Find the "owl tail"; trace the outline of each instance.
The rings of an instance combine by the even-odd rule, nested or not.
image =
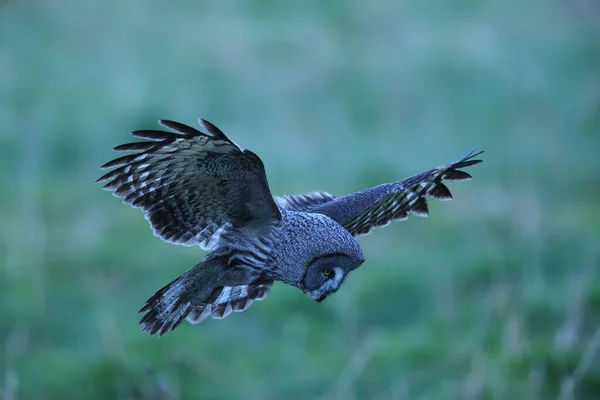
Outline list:
[[[162,288],[149,298],[139,312],[145,314],[141,319],[142,331],[147,331],[152,335],[158,333],[162,336],[166,332],[173,330],[193,311],[197,309],[199,305],[210,303],[218,296],[217,283],[223,270],[221,258],[205,259],[197,264]]]

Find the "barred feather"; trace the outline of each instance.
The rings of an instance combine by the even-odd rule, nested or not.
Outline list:
[[[244,285],[232,287],[223,287],[217,299],[210,303],[201,305],[191,310],[186,318],[189,323],[198,324],[210,316],[214,319],[222,319],[234,312],[242,312],[246,310],[256,301],[262,300],[269,294],[273,281],[268,282],[248,285]]]
[[[223,255],[216,256],[212,253],[199,263],[166,285],[149,298],[139,312],[144,314],[140,321],[143,330],[153,335],[157,333],[161,335],[176,328],[185,319],[194,324],[198,323],[210,316],[214,319],[223,319],[233,312],[243,312],[255,301],[264,299],[268,294],[273,283],[271,279],[260,278],[261,271],[252,271],[242,268],[233,273],[234,277],[242,271],[251,283],[234,286],[223,286],[224,281],[231,281],[232,277],[227,274],[232,272],[232,267],[229,262],[229,256]]]
[[[483,152],[474,153],[474,149],[459,160],[408,178],[396,183],[385,184],[346,196],[335,198],[311,209],[311,211],[321,213],[329,216],[347,229],[353,236],[367,234],[376,227],[384,226],[393,221],[406,219],[409,214],[420,216],[427,216],[429,212],[427,201],[427,196],[440,200],[449,200],[453,198],[449,188],[441,181],[446,180],[466,180],[471,179],[471,175],[459,169],[477,164],[483,161],[474,158]]]
[[[210,249],[217,244],[219,236],[213,237],[219,230],[233,223],[242,224],[252,221],[267,224],[282,218],[270,192],[261,159],[253,153],[240,148],[221,131],[208,121],[199,120],[209,133],[203,132],[175,121],[161,120],[160,124],[174,132],[150,130],[134,131],[131,135],[151,141],[129,143],[114,147],[118,151],[133,151],[138,153],[121,156],[103,165],[104,169],[115,168],[99,178],[96,182],[105,182],[104,189],[112,191],[115,196],[122,198],[125,203],[144,211],[154,233],[165,241],[188,246],[197,245]]]
[[[286,195],[282,197],[276,197],[275,199],[279,207],[287,210],[308,212],[312,209],[318,206],[329,202],[335,199],[336,197],[326,192],[313,192],[313,193],[293,195]]]

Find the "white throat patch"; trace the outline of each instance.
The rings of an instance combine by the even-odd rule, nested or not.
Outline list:
[[[315,290],[310,291],[307,293],[310,298],[316,301],[323,293],[327,293],[338,288],[343,280],[344,279],[343,272],[342,268],[338,267],[333,267],[334,275],[332,279],[328,279],[321,287]]]

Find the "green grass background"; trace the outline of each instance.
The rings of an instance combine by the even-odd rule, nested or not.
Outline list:
[[[275,1],[7,0],[0,7],[0,396],[8,399],[600,399],[600,9],[595,2],[523,0],[434,2],[417,0]],[[193,124],[198,116],[214,122],[238,143],[262,156],[273,194],[326,190],[339,195],[408,176],[460,157],[473,146],[483,149],[485,162],[470,170],[475,180],[450,184],[456,201],[430,204],[430,218],[411,218],[360,238],[368,261],[347,280],[342,290],[322,304],[312,302],[296,289],[277,284],[268,299],[222,321],[211,320],[196,326],[186,324],[161,339],[140,333],[137,311],[153,292],[198,261],[205,254],[199,249],[174,246],[155,239],[141,212],[124,205],[93,183],[114,146],[129,141],[130,130],[155,127],[156,119],[167,118]]]

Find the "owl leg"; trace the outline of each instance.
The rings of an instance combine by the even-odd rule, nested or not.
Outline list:
[[[210,255],[155,293],[139,311],[145,313],[140,322],[143,331],[147,331],[152,335],[157,333],[161,335],[176,328],[188,315],[192,310],[196,310],[203,305],[214,301],[219,295],[223,285],[220,281],[221,277],[226,274],[226,257],[212,257]]]

